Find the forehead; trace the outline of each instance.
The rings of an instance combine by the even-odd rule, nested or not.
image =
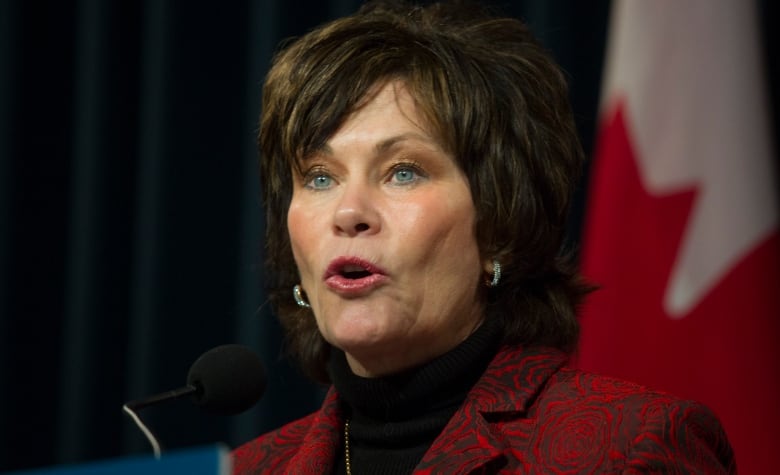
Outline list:
[[[328,145],[344,140],[366,140],[383,141],[390,136],[421,136],[431,138],[432,134],[420,114],[417,102],[412,96],[404,83],[396,81],[378,86],[366,96],[365,100],[349,114],[331,137],[327,140]]]
[[[302,163],[316,156],[333,154],[335,150],[344,149],[361,143],[372,146],[379,152],[386,150],[398,144],[424,142],[429,146],[444,150],[443,145],[432,127],[428,126],[428,121],[412,91],[403,80],[390,80],[380,82],[371,87],[352,110],[346,114],[334,132],[317,145],[307,150],[301,150],[291,165],[300,172]]]

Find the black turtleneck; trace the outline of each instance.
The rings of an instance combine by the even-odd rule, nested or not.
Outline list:
[[[468,392],[482,374],[496,352],[500,341],[499,328],[492,322],[485,322],[466,340],[450,351],[419,367],[390,376],[378,378],[364,378],[353,374],[342,351],[333,349],[329,363],[329,372],[334,385],[339,394],[345,416],[349,421],[351,470],[353,474],[396,474],[411,473],[432,443],[464,400]],[[336,455],[334,474],[346,474],[343,440],[340,454]]]

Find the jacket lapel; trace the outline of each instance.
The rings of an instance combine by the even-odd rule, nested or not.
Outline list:
[[[337,395],[335,389],[331,387],[323,402],[321,409],[316,413],[309,430],[302,441],[300,450],[290,460],[286,473],[303,474],[319,474],[332,472],[336,453],[340,446],[340,437],[342,424]]]
[[[524,349],[513,347],[505,347],[496,355],[484,374],[469,393],[463,405],[456,413],[425,455],[415,471],[418,475],[440,473],[470,473],[480,468],[486,468],[495,463],[497,472],[505,452],[509,448],[503,441],[502,435],[494,431],[491,422],[499,418],[522,418],[550,377],[566,363],[567,358],[563,352],[549,348],[534,348]]]

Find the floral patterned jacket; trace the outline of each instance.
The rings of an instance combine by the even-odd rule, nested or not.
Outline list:
[[[505,347],[498,353],[459,409],[416,467],[414,474],[490,474],[681,473],[736,473],[734,457],[723,428],[713,413],[704,406],[620,380],[589,374],[565,367],[566,355],[554,349]],[[335,457],[341,456],[340,436],[343,426],[336,392],[332,387],[319,411],[247,443],[233,452],[234,474],[331,474]]]

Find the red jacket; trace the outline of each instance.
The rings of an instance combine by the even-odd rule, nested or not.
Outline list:
[[[414,474],[449,474],[484,473],[519,474],[546,473],[576,474],[585,473],[736,473],[733,453],[720,423],[708,409],[694,402],[686,401],[627,382],[564,368],[567,357],[557,350],[546,348],[514,348],[501,349],[417,467]],[[331,474],[334,457],[343,457],[340,441],[343,426],[336,391],[331,389],[319,411],[247,443],[234,451],[234,474]]]

